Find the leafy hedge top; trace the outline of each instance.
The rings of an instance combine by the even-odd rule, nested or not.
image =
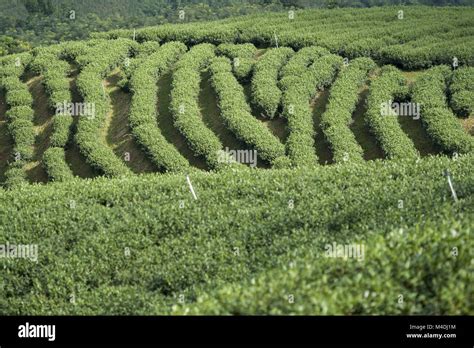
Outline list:
[[[173,74],[170,109],[173,115],[175,121],[175,125],[186,138],[191,148],[197,156],[203,156],[211,169],[216,169],[220,167],[219,158],[219,152],[224,147],[218,137],[206,126],[202,120],[198,103],[202,70],[206,68],[212,58],[215,57],[215,46],[211,44],[201,44],[195,46],[182,56],[176,65]]]
[[[5,94],[5,101],[8,108],[6,114],[8,131],[14,143],[13,150],[9,155],[13,157],[9,163],[5,176],[6,177],[5,184],[8,187],[15,187],[27,183],[26,177],[25,166],[26,162],[33,157],[33,145],[35,141],[35,131],[33,125],[34,112],[32,108],[33,100],[27,85],[20,79],[31,59],[31,54],[22,54],[8,57],[7,59],[2,59],[0,69],[0,90],[3,90]]]
[[[283,107],[283,115],[287,118],[288,122],[289,135],[286,142],[287,151],[293,166],[312,166],[316,165],[318,160],[315,150],[314,139],[315,135],[312,110],[310,106],[310,100],[315,96],[319,89],[329,86],[332,82],[342,64],[342,57],[331,54],[326,50],[318,47],[310,47],[301,50],[293,56],[282,70],[282,76],[280,83],[283,93],[282,101]]]
[[[95,107],[95,113],[94,117],[82,117],[79,119],[76,138],[80,151],[85,157],[89,164],[107,176],[116,176],[129,174],[130,170],[125,165],[114,153],[114,152],[101,141],[98,141],[99,131],[104,120],[109,107],[107,98],[105,94],[102,79],[118,65],[122,63],[128,56],[132,46],[137,45],[133,41],[124,39],[110,41],[106,41],[89,48],[88,53],[83,56],[79,56],[77,60],[82,69],[77,81],[77,86],[85,102],[94,103]]]
[[[136,30],[137,41],[158,41],[162,42],[178,40],[190,45],[205,42],[217,44],[226,43],[252,43],[264,47],[275,46],[275,34],[280,46],[288,46],[296,49],[317,45],[325,47],[333,53],[340,54],[349,58],[368,56],[377,60],[379,64],[392,64],[409,69],[417,69],[429,67],[439,63],[451,64],[453,57],[457,57],[461,65],[474,65],[474,49],[472,31],[469,31],[474,25],[472,8],[439,8],[410,6],[403,9],[404,19],[398,19],[398,10],[390,7],[362,9],[324,9],[295,11],[295,17],[290,20],[288,12],[265,14],[259,13],[249,16],[231,18],[219,21],[192,23],[170,24]],[[92,37],[112,38],[123,37],[132,38],[134,31],[120,29],[104,33],[96,33]]]
[[[291,48],[283,47],[268,50],[256,64],[254,70],[251,86],[252,90],[252,100],[256,107],[264,113],[267,117],[272,118],[275,116],[281,99],[281,91],[278,86],[278,82],[280,71],[287,61],[294,53]]]
[[[18,77],[23,74],[24,71],[34,57],[28,52],[23,53],[5,56],[0,58],[0,78],[12,76],[16,76]]]
[[[350,62],[348,67],[342,69],[334,83],[331,87],[329,100],[325,111],[321,117],[321,125],[333,152],[333,157],[335,162],[348,161],[361,161],[363,158],[363,151],[349,127],[352,118],[352,114],[355,109],[358,100],[360,87],[366,82],[369,72],[373,70],[377,65],[369,58],[357,58]]]
[[[242,87],[231,73],[231,62],[226,58],[220,57],[212,60],[210,66],[210,70],[212,74],[212,83],[219,97],[219,105],[222,116],[228,126],[236,135],[239,138],[256,149],[259,157],[267,161],[272,162],[277,158],[285,155],[285,150],[284,146],[262,123],[252,116],[250,108],[246,101],[244,92]]]
[[[446,95],[447,85],[452,72],[448,66],[437,66],[426,71],[422,76],[418,78],[413,88],[412,97],[413,101],[419,103],[421,107],[421,118],[426,126],[428,134],[447,152],[468,153],[474,151],[474,138],[465,132],[462,126],[458,121],[453,113],[448,107]]]
[[[462,67],[454,71],[452,78],[449,85],[450,98],[450,103],[454,111],[460,115],[466,117],[474,113],[474,67]]]
[[[113,179],[101,178],[90,181],[75,179],[67,183],[55,183],[0,192],[0,239],[15,243],[39,244],[38,261],[33,268],[30,260],[1,260],[4,286],[0,287],[0,308],[7,314],[162,314],[193,309],[196,297],[204,300],[201,313],[234,312],[240,303],[240,313],[259,314],[271,307],[278,313],[310,313],[345,314],[384,314],[384,303],[388,313],[449,314],[472,313],[470,278],[472,213],[474,195],[473,158],[471,154],[454,160],[440,157],[406,161],[372,161],[367,163],[294,170],[225,171],[218,173],[193,173],[191,179],[199,200],[194,202],[184,175],[146,175]],[[322,259],[325,244],[365,243],[365,261]],[[443,172],[450,170],[459,200],[454,204]],[[224,292],[232,284],[242,283],[242,296],[237,300],[235,291]],[[407,307],[396,307],[399,290],[404,296]],[[453,246],[458,246],[458,258],[449,258]],[[295,304],[288,304],[288,295],[295,292]],[[177,296],[185,294],[185,304],[179,304]],[[418,228],[421,213],[427,225]],[[401,229],[405,232],[399,237],[389,235]],[[70,303],[71,293],[76,296],[76,306]],[[397,205],[400,198],[404,203],[403,210]],[[314,297],[321,301],[304,301]],[[263,286],[265,279],[272,287]],[[209,307],[210,297],[215,304]]]
[[[415,147],[412,141],[403,131],[395,114],[383,115],[381,111],[382,105],[389,104],[391,109],[392,102],[402,95],[406,95],[407,91],[405,78],[398,69],[392,66],[384,66],[381,70],[380,74],[370,85],[369,95],[367,101],[367,111],[365,115],[365,119],[378,141],[386,156],[391,159],[404,158],[414,158],[419,156],[418,152]]]
[[[217,46],[216,53],[220,55],[224,55],[231,59],[239,57],[244,58],[252,58],[255,56],[257,49],[253,44],[249,43],[243,44],[222,44]]]
[[[159,77],[171,68],[172,65],[186,52],[187,48],[184,44],[177,42],[171,42],[162,46],[155,52],[145,58],[137,58],[139,62],[133,71],[130,82],[130,88],[133,93],[129,117],[129,122],[133,133],[138,142],[144,149],[147,153],[156,167],[169,171],[182,171],[189,168],[189,164],[185,158],[180,154],[176,148],[165,139],[158,127],[156,116],[157,88],[157,82]]]

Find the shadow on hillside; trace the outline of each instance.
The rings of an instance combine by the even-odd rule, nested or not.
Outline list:
[[[369,93],[368,85],[364,85],[359,92],[359,100],[352,115],[353,122],[351,123],[350,128],[359,144],[362,148],[364,153],[364,159],[367,160],[384,159],[384,154],[375,137],[371,132],[365,121],[364,116],[367,111],[367,107],[366,103]]]
[[[200,169],[207,170],[208,167],[204,158],[195,156],[194,153],[189,146],[186,139],[174,125],[174,121],[173,116],[169,109],[171,101],[172,72],[169,72],[160,77],[157,84],[158,88],[157,97],[157,103],[156,107],[157,111],[157,122],[162,134],[169,143],[173,144],[176,149],[188,160],[191,165]]]
[[[106,140],[108,146],[112,148],[116,156],[122,159],[127,166],[135,173],[154,172],[159,171],[147,157],[135,140],[133,136],[128,122],[128,118],[131,100],[131,93],[126,93],[117,85],[121,78],[120,71],[114,71],[111,75],[107,77],[105,84],[106,90],[109,95],[109,110],[107,114],[106,121],[102,129],[103,134]]]

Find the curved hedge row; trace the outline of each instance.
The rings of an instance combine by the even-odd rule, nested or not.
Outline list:
[[[294,53],[291,48],[284,47],[271,49],[255,64],[254,71],[251,83],[252,101],[259,110],[264,113],[266,117],[274,118],[281,100],[282,93],[278,85],[278,79],[280,70]]]
[[[137,46],[132,48],[133,58],[125,61],[120,65],[122,77],[118,84],[125,92],[130,92],[130,86],[129,84],[131,77],[136,69],[145,61],[147,60],[149,56],[155,53],[160,47],[158,42],[151,41],[147,41]]]
[[[5,90],[5,98],[8,109],[6,115],[8,123],[7,127],[14,143],[12,155],[13,157],[5,174],[6,179],[5,184],[9,187],[18,185],[26,182],[26,173],[23,166],[33,157],[33,147],[36,135],[33,124],[34,111],[32,110],[33,99],[26,84],[22,82],[21,77],[31,60],[31,56],[23,54],[4,59],[0,68],[0,89]]]
[[[418,78],[413,88],[412,97],[413,101],[419,103],[421,107],[421,118],[426,127],[428,133],[436,143],[438,143],[445,151],[463,153],[474,151],[474,138],[465,132],[462,126],[447,105],[446,97],[447,83],[451,75],[451,69],[447,66],[437,66],[426,71],[422,76]]]
[[[141,61],[141,64],[133,71],[130,81],[130,88],[133,94],[131,102],[129,120],[133,135],[146,152],[151,160],[158,168],[162,168],[168,171],[181,171],[189,167],[189,163],[179,152],[175,147],[166,140],[157,126],[156,113],[157,92],[158,88],[156,84],[159,76],[171,68],[171,67],[188,48],[183,44],[178,42],[170,42],[160,47],[157,51]]]
[[[327,49],[317,46],[311,46],[302,48],[294,54],[288,62],[281,70],[280,74],[282,78],[294,76],[294,75],[298,76],[304,73],[307,68],[319,58],[330,53]]]
[[[85,103],[91,103],[95,108],[95,113],[92,117],[88,116],[81,116],[78,123],[76,137],[76,141],[82,154],[90,165],[107,176],[111,177],[131,173],[128,168],[103,141],[100,141],[100,130],[106,116],[108,109],[108,103],[102,80],[106,75],[127,58],[130,49],[133,44],[131,40],[119,39],[118,40],[108,41],[102,43],[89,49],[87,55],[78,57],[78,62],[83,68],[77,80],[77,87]]]
[[[449,87],[450,95],[450,104],[453,110],[458,114],[464,117],[466,117],[473,114],[474,110],[474,67],[462,67],[454,71]]]
[[[232,68],[235,75],[238,79],[243,79],[249,77],[255,63],[255,57],[257,50],[255,46],[251,43],[239,44],[229,44],[225,43],[218,46],[216,50],[217,54],[226,56],[232,60]]]
[[[392,101],[399,95],[406,93],[406,88],[405,79],[399,70],[392,66],[388,65],[381,68],[381,74],[371,83],[367,103],[367,111],[365,115],[366,122],[373,132],[386,156],[391,159],[406,158],[413,158],[419,155],[412,141],[403,131],[395,114],[387,115],[382,115],[381,108],[386,103],[392,104]]]
[[[66,160],[64,148],[60,147],[50,147],[45,151],[43,155],[42,162],[44,168],[48,176],[51,181],[65,181],[70,179],[74,177],[74,176]]]
[[[0,78],[7,77],[16,76],[18,77],[22,75],[24,71],[26,66],[28,66],[33,58],[31,54],[27,52],[23,53],[5,56],[0,58]]]
[[[283,105],[283,115],[287,118],[288,122],[289,134],[286,143],[288,153],[293,165],[315,165],[318,159],[315,152],[314,135],[314,128],[312,111],[309,103],[311,98],[316,94],[318,89],[328,86],[333,80],[342,63],[342,58],[336,55],[330,54],[327,50],[317,47],[312,47],[302,50],[295,54],[288,64],[283,70],[283,75],[280,83],[283,93],[282,103]]]
[[[231,72],[231,63],[226,57],[220,57],[212,60],[210,66],[210,70],[212,74],[212,84],[217,93],[219,101],[218,102],[222,117],[229,128],[238,138],[255,148],[259,157],[271,163],[279,157],[285,156],[285,147],[262,123],[252,116],[250,108],[246,101],[243,89]]]
[[[170,109],[173,115],[175,121],[175,125],[178,129],[185,137],[196,156],[203,156],[211,169],[220,167],[218,155],[223,146],[219,138],[203,123],[200,113],[200,108],[198,104],[198,99],[200,88],[201,72],[215,55],[215,47],[211,44],[201,44],[195,46],[182,56],[178,62],[175,70],[173,74]]]
[[[66,162],[65,157],[64,149],[70,137],[70,131],[73,121],[73,116],[65,109],[60,113],[58,112],[63,105],[72,103],[71,95],[69,89],[69,83],[67,76],[70,69],[68,63],[59,59],[58,56],[61,52],[50,52],[47,50],[41,50],[37,55],[31,65],[33,70],[42,75],[42,82],[49,97],[48,101],[51,108],[57,110],[53,119],[53,131],[50,138],[51,154],[45,153],[43,157],[43,165],[50,179],[54,181],[61,180],[65,180],[74,176]]]
[[[334,162],[348,161],[359,161],[363,160],[363,150],[355,138],[354,134],[348,127],[352,119],[352,114],[355,110],[359,95],[359,88],[366,82],[369,72],[377,66],[371,58],[357,58],[351,62],[349,66],[341,71],[331,88],[328,104],[325,111],[321,117],[321,125],[326,138],[330,144],[333,155]]]

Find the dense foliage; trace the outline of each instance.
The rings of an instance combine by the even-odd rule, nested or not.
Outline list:
[[[34,46],[77,39],[84,39],[88,37],[90,31],[101,31],[119,28],[138,28],[157,24],[191,22],[251,14],[315,7],[319,8],[352,7],[367,7],[389,5],[413,5],[420,4],[440,6],[447,5],[472,5],[471,0],[203,0],[199,1],[193,0],[82,0],[5,0],[0,5],[0,33],[5,34],[0,39],[0,55],[20,52],[29,46],[29,42]]]
[[[122,63],[129,54],[132,43],[131,40],[121,39],[113,41],[105,41],[92,48],[84,55],[78,57],[77,60],[82,69],[77,81],[78,89],[82,96],[85,103],[90,103],[94,106],[95,114],[82,116],[79,119],[75,138],[81,152],[90,165],[107,176],[115,176],[129,174],[129,170],[121,159],[116,156],[113,151],[100,140],[100,128],[104,121],[109,108],[106,94],[102,79],[118,65]]]
[[[474,184],[472,175],[474,162],[470,154],[454,160],[447,158],[429,158],[406,161],[373,162],[291,170],[231,170],[218,173],[194,173],[191,178],[199,199],[193,201],[184,175],[149,175],[89,181],[75,179],[71,182],[32,186],[27,189],[0,192],[0,239],[15,243],[38,243],[38,263],[23,259],[0,258],[3,285],[0,289],[0,313],[5,314],[119,314],[219,313],[246,314],[290,313],[323,314],[473,314],[473,307],[472,240]],[[354,243],[366,245],[364,259],[325,258],[325,245]],[[460,200],[454,204],[443,172],[447,168],[451,173]],[[398,304],[400,293],[405,300],[402,306]],[[294,304],[289,303],[289,295],[294,295]]]
[[[329,86],[333,80],[342,64],[342,58],[329,53],[326,49],[318,47],[307,47],[297,52],[282,70],[282,76],[280,83],[283,93],[282,101],[283,107],[283,115],[288,121],[289,134],[286,143],[288,154],[294,166],[301,165],[315,165],[317,162],[317,156],[315,152],[314,139],[315,136],[312,111],[310,107],[310,100],[315,96],[319,89]]]
[[[406,80],[399,70],[392,66],[384,66],[381,70],[380,75],[371,82],[370,86],[370,90],[367,102],[367,112],[365,115],[366,122],[376,137],[386,157],[391,159],[406,158],[413,158],[419,155],[411,139],[403,131],[397,118],[398,115],[392,110],[392,103],[397,100],[401,99],[407,94]],[[382,109],[389,109],[389,113],[383,114]]]
[[[279,157],[285,156],[285,147],[262,123],[252,116],[250,107],[246,101],[244,92],[242,87],[233,75],[231,63],[226,57],[220,57],[212,60],[210,65],[210,69],[212,76],[212,83],[217,93],[219,101],[219,106],[223,119],[230,130],[234,132],[237,137],[252,147],[256,150],[260,158],[271,163]]]
[[[176,67],[173,75],[170,110],[172,111],[175,121],[175,125],[186,138],[190,146],[196,155],[205,157],[206,161],[210,168],[217,168],[221,165],[218,160],[218,153],[222,150],[223,146],[218,138],[203,122],[200,115],[200,109],[198,103],[198,98],[200,87],[201,75],[201,71],[207,67],[210,61],[215,55],[215,46],[208,44],[202,44],[195,46],[182,56]]]
[[[331,146],[334,162],[349,161],[359,161],[363,159],[363,151],[356,139],[353,132],[349,129],[349,125],[352,120],[352,115],[356,107],[359,96],[359,91],[362,85],[367,81],[368,75],[376,66],[374,62],[368,58],[358,58],[350,62],[347,67],[343,68],[332,86],[330,90],[330,97],[326,109],[321,118],[321,125],[325,136]]]
[[[474,138],[462,129],[471,127],[472,97],[472,9],[408,7],[292,11],[307,0],[284,1],[287,12],[264,15],[255,11],[250,16],[205,23],[188,23],[97,34],[90,40],[58,44],[0,57],[0,176],[7,178],[0,192],[0,242],[38,245],[38,260],[0,256],[0,314],[14,315],[51,314],[322,314],[375,315],[379,314],[474,315],[473,240],[474,212]],[[210,9],[194,0],[173,7],[170,0],[137,0],[134,6],[116,11],[125,17],[139,12],[161,17],[157,2],[177,13],[185,7],[185,23],[191,19],[188,8]],[[25,11],[45,20],[72,5],[73,0],[21,0]],[[222,157],[223,149],[260,156],[258,168],[249,168]],[[401,103],[421,105],[420,119],[404,119],[393,111]],[[328,245],[363,247],[362,255],[327,255]],[[93,106],[93,114],[64,110],[61,116],[52,113],[59,103]],[[81,24],[86,2],[94,9],[111,7],[111,0],[74,2]],[[249,8],[282,8],[279,0],[257,0]],[[215,13],[239,0],[210,0]],[[432,67],[424,72],[398,69]],[[373,4],[375,0],[360,0],[360,4]],[[336,165],[321,165],[333,158]],[[328,8],[341,2],[328,0]],[[0,3],[1,14],[9,11]],[[242,156],[236,162],[249,163]]]
[[[417,81],[414,87],[412,99],[421,105],[421,119],[425,123],[427,131],[434,141],[438,143],[442,148],[448,152],[466,153],[474,151],[474,138],[465,132],[453,113],[448,106],[446,98],[447,83],[452,72],[448,66],[437,66],[426,71]]]
[[[168,171],[181,171],[188,168],[189,164],[185,158],[181,155],[173,145],[169,143],[161,133],[157,125],[156,113],[157,91],[157,81],[161,75],[168,71],[175,62],[188,50],[184,44],[177,42],[172,42],[164,45],[155,52],[143,59],[139,60],[139,64],[132,74],[130,85],[131,90],[133,94],[131,105],[129,120],[132,131],[139,144],[141,145],[157,168],[161,168]]]
[[[294,53],[292,49],[286,47],[269,49],[261,59],[257,62],[255,66],[251,84],[252,92],[252,101],[260,112],[264,114],[265,117],[274,118],[281,101],[281,97],[282,93],[278,85],[280,69],[286,64],[288,60]]]
[[[45,153],[43,157],[43,164],[50,179],[54,181],[70,179],[73,174],[66,162],[64,149],[70,138],[70,132],[73,122],[73,116],[66,110],[62,110],[59,114],[58,105],[72,104],[72,99],[70,94],[68,76],[70,69],[69,64],[65,61],[59,59],[62,53],[62,47],[52,46],[47,49],[36,49],[36,55],[31,65],[31,69],[37,73],[42,75],[42,82],[49,97],[48,101],[51,109],[55,110],[55,115],[53,121],[53,132],[50,138],[50,147]]]
[[[474,65],[474,41],[473,31],[474,23],[473,8],[463,8],[435,9],[424,7],[379,7],[368,9],[356,10],[352,9],[308,10],[270,14],[255,13],[248,16],[203,23],[190,23],[179,25],[170,24],[136,30],[136,38],[141,41],[167,41],[178,40],[188,44],[204,42],[221,43],[252,43],[258,47],[288,46],[294,49],[315,45],[325,47],[333,53],[352,58],[364,56],[374,58],[380,65],[389,64],[408,69],[417,69],[429,67],[438,64],[451,64],[455,57],[460,65]],[[106,33],[97,33],[94,37],[113,38],[120,37],[133,38],[134,30],[114,30]]]
[[[461,116],[466,117],[474,113],[474,67],[463,67],[454,71],[449,87],[450,97],[450,104],[454,111]]]
[[[26,173],[24,170],[24,166],[33,155],[33,145],[35,141],[35,131],[33,125],[34,112],[32,108],[33,100],[26,84],[21,79],[26,67],[31,62],[31,57],[28,53],[9,57],[1,61],[0,72],[0,90],[4,91],[7,108],[6,117],[8,121],[8,131],[14,143],[13,151],[7,172],[5,173],[7,186],[14,186],[26,182]]]
[[[256,47],[252,44],[222,44],[217,47],[216,52],[217,54],[226,56],[232,60],[232,68],[235,75],[238,79],[242,80],[249,77],[251,73],[255,63],[255,56],[257,52]]]

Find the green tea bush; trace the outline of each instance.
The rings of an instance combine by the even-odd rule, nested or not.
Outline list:
[[[331,87],[329,100],[325,111],[321,117],[321,126],[325,136],[331,147],[333,158],[336,163],[343,161],[359,161],[363,160],[363,151],[349,127],[359,96],[359,90],[367,80],[369,74],[377,65],[369,58],[357,58],[350,62],[349,66],[342,69],[339,75]]]
[[[98,42],[97,40],[91,40],[87,41],[74,41],[66,42],[62,44],[62,48],[60,51],[60,58],[70,61],[74,61],[78,57],[86,54],[88,50]]]
[[[33,122],[34,116],[34,111],[30,105],[24,105],[20,106],[16,106],[9,108],[6,112],[7,119],[11,122],[13,122],[19,120],[24,120],[28,121]]]
[[[9,188],[14,188],[18,187],[22,185],[28,185],[27,175],[23,167],[27,163],[24,161],[18,161],[16,162],[10,163],[5,173],[5,186]]]
[[[77,81],[77,87],[85,103],[92,103],[95,107],[95,115],[80,117],[75,138],[81,153],[86,159],[89,164],[103,174],[110,177],[130,174],[130,171],[123,161],[116,156],[113,151],[100,140],[100,128],[104,121],[108,110],[108,101],[103,84],[102,79],[118,65],[126,59],[133,44],[131,40],[119,39],[112,41],[106,41],[90,48],[85,56],[78,56],[77,60],[82,69]]]
[[[318,47],[309,47],[301,50],[294,55],[283,69],[280,84],[283,94],[282,101],[284,117],[288,120],[289,135],[286,142],[286,146],[288,154],[294,166],[301,165],[308,166],[317,165],[317,156],[315,152],[314,139],[315,136],[312,111],[310,105],[310,100],[315,96],[319,89],[329,86],[335,77],[342,64],[342,58],[338,56],[331,54],[326,50]]]
[[[185,137],[196,156],[204,156],[209,167],[213,169],[220,166],[218,157],[218,153],[224,147],[219,139],[203,122],[200,115],[200,110],[198,102],[198,98],[200,89],[201,71],[207,67],[210,61],[215,55],[215,46],[208,44],[201,44],[195,46],[182,56],[176,66],[173,76],[170,109],[173,115],[175,121],[175,125],[178,129]]]
[[[73,174],[66,161],[64,148],[60,147],[51,147],[43,153],[42,163],[51,181],[64,181],[73,178]]]
[[[182,171],[188,168],[189,164],[185,158],[181,155],[173,145],[169,143],[159,130],[156,119],[157,85],[157,81],[161,75],[168,71],[175,62],[188,50],[184,44],[176,42],[171,42],[160,47],[157,51],[141,61],[141,63],[133,72],[130,83],[133,95],[131,104],[129,120],[133,135],[148,155],[157,168],[162,168],[168,171]]]
[[[32,109],[33,99],[28,89],[27,83],[22,82],[21,77],[26,67],[31,61],[30,55],[20,54],[22,55],[14,55],[4,60],[0,69],[2,76],[0,79],[0,89],[4,91],[5,95],[5,99],[8,109],[6,112],[7,122],[7,128],[14,144],[12,154],[15,160],[10,163],[5,174],[6,179],[5,184],[8,187],[17,185],[26,182],[26,173],[23,171],[25,162],[33,157],[33,146],[36,136],[33,125],[33,120],[34,112]]]
[[[69,88],[68,74],[70,69],[69,63],[59,59],[65,49],[64,45],[51,50],[40,50],[31,64],[33,70],[42,75],[42,83],[48,95],[48,102],[51,109],[55,110],[55,115],[53,119],[53,131],[50,137],[50,149],[44,153],[43,160],[43,165],[50,180],[55,181],[66,180],[73,176],[72,172],[66,162],[64,153],[64,149],[70,138],[70,132],[73,122],[73,116],[63,109],[59,114],[58,105],[68,105],[72,103],[72,100]]]
[[[23,74],[25,70],[29,65],[33,57],[29,52],[24,52],[24,53],[9,55],[1,57],[0,64],[0,78],[11,77],[19,77]]]
[[[7,91],[6,98],[6,102],[9,107],[14,107],[19,106],[30,105],[34,102],[33,101],[32,97],[26,86],[24,83],[23,88],[19,89],[16,89]]]
[[[463,117],[467,117],[474,113],[474,89],[473,85],[474,75],[474,67],[462,67],[454,71],[452,78],[449,85],[450,99],[450,104],[453,110],[458,114]]]
[[[472,231],[472,226],[465,222],[461,222],[451,213],[447,213],[446,221],[428,221],[423,224],[419,223],[408,229],[394,229],[385,236],[375,233],[365,241],[354,241],[364,246],[365,254],[362,261],[327,257],[324,249],[311,249],[303,247],[303,256],[288,260],[282,267],[269,272],[265,272],[244,284],[228,285],[199,297],[196,302],[176,309],[175,314],[226,315],[232,314],[249,315],[377,315],[381,313],[388,315],[441,315],[454,314],[458,315],[472,313],[474,309],[472,302],[467,299],[473,295],[471,284],[473,280],[472,272],[468,271],[474,245],[473,240],[468,236]],[[458,246],[460,252],[454,256],[453,246]]]
[[[285,150],[284,146],[262,123],[252,116],[250,108],[246,101],[243,88],[232,74],[231,62],[226,57],[222,57],[211,60],[210,69],[212,76],[212,84],[217,93],[219,106],[223,119],[230,130],[240,139],[249,145],[256,149],[258,156],[266,161],[271,162],[277,158],[285,155]]]
[[[385,155],[390,159],[407,158],[414,158],[420,156],[411,139],[402,130],[395,113],[387,115],[382,114],[382,107],[387,104],[391,108],[392,103],[399,95],[406,94],[406,83],[405,79],[399,70],[392,66],[387,65],[383,67],[380,75],[370,84],[369,95],[367,101],[367,111],[365,115],[366,122],[376,137]]]
[[[369,56],[380,64],[391,64],[409,70],[425,68],[438,64],[447,64],[452,62],[453,57],[457,57],[461,65],[474,66],[474,46],[472,40],[472,8],[464,7],[461,11],[455,8],[451,9],[421,6],[412,6],[403,9],[407,20],[397,19],[397,11],[387,7],[381,8],[353,9],[349,8],[329,9],[312,9],[296,11],[294,19],[289,19],[288,13],[256,13],[252,15],[208,22],[168,24],[136,30],[137,41],[181,41],[189,45],[205,42],[217,44],[224,43],[252,43],[260,47],[274,47],[277,42],[281,46],[287,46],[297,50],[305,47],[317,45],[326,48],[335,54],[343,55],[349,58]],[[96,38],[115,39],[119,37],[133,38],[133,30],[118,29],[109,32],[92,34]]]
[[[474,218],[471,209],[474,197],[473,154],[459,156],[456,161],[443,156],[417,160],[372,161],[347,165],[277,170],[224,170],[218,173],[194,172],[190,176],[198,196],[197,201],[192,198],[184,175],[150,174],[135,177],[79,179],[0,192],[0,239],[11,243],[38,244],[38,260],[0,258],[4,284],[0,289],[0,313],[5,315],[40,314],[141,314],[154,315],[176,313],[210,314],[214,313],[251,314],[303,313],[308,314],[472,314],[472,284],[470,235]],[[326,244],[364,243],[366,253],[363,261],[323,258]],[[458,197],[455,204],[443,173],[444,169],[450,171]],[[397,296],[402,293],[406,302],[399,308]],[[450,255],[454,245],[460,252],[456,258]],[[287,298],[294,293],[295,303],[290,305]],[[401,229],[405,232],[402,236],[391,236]],[[115,304],[111,299],[103,300],[106,295],[114,296]],[[69,300],[74,293],[76,305]]]
[[[243,44],[222,44],[217,47],[216,52],[219,55],[224,55],[232,60],[232,68],[234,73],[237,78],[241,80],[249,77],[251,73],[255,63],[255,57],[257,50],[253,44],[249,43]]]
[[[264,55],[255,65],[254,71],[251,84],[252,100],[258,110],[262,112],[267,118],[274,118],[280,104],[282,93],[278,86],[278,79],[281,68],[285,65],[288,60],[294,53],[291,48],[283,47],[269,50]]]
[[[422,76],[418,78],[413,88],[412,97],[413,101],[419,103],[421,107],[421,118],[426,127],[428,133],[436,143],[437,143],[447,152],[468,153],[474,150],[474,140],[464,129],[448,106],[446,98],[447,82],[451,74],[449,66],[437,66],[426,71]]]

